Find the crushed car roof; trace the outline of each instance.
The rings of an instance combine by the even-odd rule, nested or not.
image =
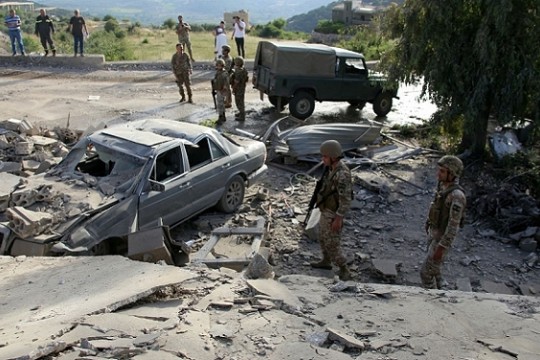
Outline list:
[[[169,141],[174,138],[185,140],[191,143],[202,134],[216,132],[216,130],[205,126],[172,120],[160,119],[144,119],[117,125],[103,129],[91,135],[91,137],[98,137],[105,135],[115,137],[145,146],[152,147]]]

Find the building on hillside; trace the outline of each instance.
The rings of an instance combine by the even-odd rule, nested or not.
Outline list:
[[[364,5],[362,1],[350,0],[346,0],[332,8],[332,21],[337,22],[341,22],[347,25],[370,25],[372,21],[384,8],[376,7],[369,5]]]
[[[32,12],[34,11],[34,2],[22,2],[4,1],[0,1],[0,12],[5,13],[6,13],[11,9],[20,10],[24,10]]]
[[[247,31],[250,27],[249,22],[249,15],[247,11],[243,10],[238,10],[240,11],[230,12],[226,12],[225,11],[223,20],[224,20],[226,25],[226,29],[232,31],[233,27],[233,16],[237,16],[246,23],[246,29]]]

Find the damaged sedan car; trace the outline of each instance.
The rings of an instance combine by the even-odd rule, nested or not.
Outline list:
[[[231,134],[223,134],[212,128],[178,121],[158,119],[146,119],[108,127],[83,137],[60,163],[46,173],[22,178],[10,194],[9,203],[2,213],[3,221],[0,225],[0,254],[37,256],[61,254],[126,254],[128,235],[160,225],[174,226],[214,206],[223,212],[232,213],[242,204],[246,187],[251,185],[266,172],[266,147],[262,142]]]

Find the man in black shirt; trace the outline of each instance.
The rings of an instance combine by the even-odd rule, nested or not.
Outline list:
[[[39,36],[42,45],[45,51],[45,56],[47,56],[49,51],[47,46],[47,42],[52,52],[53,56],[57,55],[56,54],[56,50],[52,38],[52,34],[54,34],[54,26],[52,21],[46,13],[46,9],[40,9],[40,15],[36,18],[35,31],[36,36]]]
[[[76,57],[78,51],[80,54],[80,56],[84,56],[83,49],[84,51],[84,42],[83,29],[87,37],[88,35],[88,31],[84,20],[82,16],[80,16],[80,12],[77,8],[74,12],[74,16],[70,20],[68,31],[71,32],[74,38],[74,56]]]

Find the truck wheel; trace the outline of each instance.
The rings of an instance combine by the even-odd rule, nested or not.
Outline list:
[[[226,213],[231,213],[235,211],[242,204],[244,196],[245,188],[245,184],[244,179],[239,175],[235,175],[229,182],[225,187],[225,191],[217,206],[219,210],[220,210]]]
[[[366,103],[365,101],[351,100],[349,100],[348,103],[352,106],[356,107],[361,110],[365,107]]]
[[[291,115],[299,119],[303,120],[309,117],[313,113],[315,105],[314,96],[307,92],[301,91],[294,95],[290,102],[289,108]]]
[[[278,100],[281,99],[281,109],[278,110],[283,110],[284,107],[289,103],[289,99],[286,97],[273,96],[269,96],[269,100],[272,105],[277,108],[278,104]]]
[[[381,92],[375,99],[373,102],[373,109],[375,113],[379,116],[385,116],[390,112],[392,105],[392,96],[390,93],[386,92]]]

